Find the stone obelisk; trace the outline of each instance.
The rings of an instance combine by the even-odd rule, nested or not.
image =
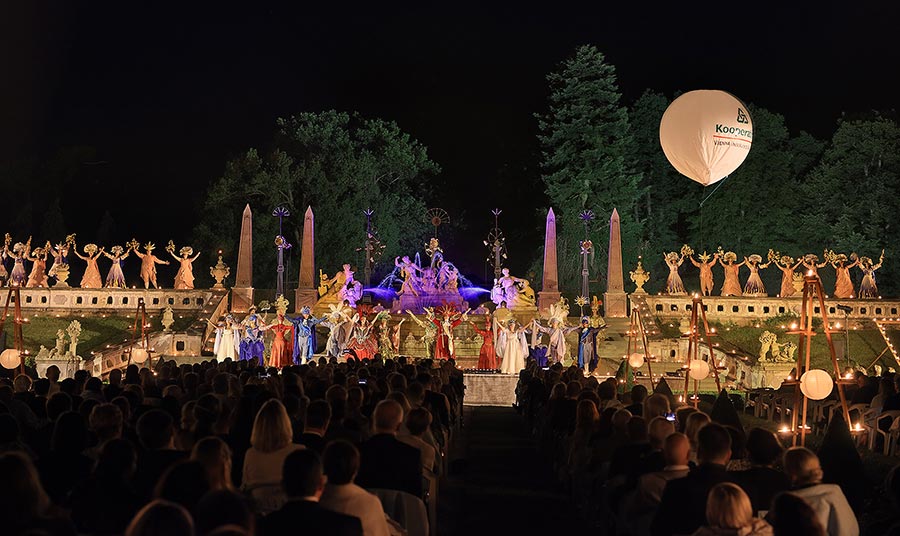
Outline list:
[[[242,218],[235,285],[232,289],[232,312],[245,313],[253,303],[252,262],[252,213],[248,203],[243,212]]]
[[[306,210],[304,218],[302,242],[300,256],[300,269],[298,283],[298,287],[295,292],[295,313],[298,313],[303,306],[313,307],[318,299],[315,274],[314,231],[314,215],[310,205]]]
[[[608,255],[607,291],[604,295],[605,316],[615,318],[628,318],[627,296],[624,289],[621,242],[620,219],[618,212],[614,208],[610,221],[610,233]]]
[[[541,311],[547,311],[551,305],[559,301],[561,295],[559,291],[557,263],[556,224],[555,215],[552,208],[550,208],[546,219],[542,285],[541,290],[538,294],[538,309]]]

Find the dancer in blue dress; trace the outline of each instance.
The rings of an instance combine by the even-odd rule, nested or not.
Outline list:
[[[311,315],[311,311],[308,306],[304,306],[300,312],[300,316],[292,318],[287,316],[284,317],[293,324],[294,330],[293,359],[296,364],[306,364],[309,359],[311,359],[317,347],[316,334],[315,326],[325,321],[327,317],[316,318]]]

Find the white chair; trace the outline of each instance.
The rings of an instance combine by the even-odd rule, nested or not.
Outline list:
[[[427,508],[423,500],[411,494],[402,491],[386,489],[369,489],[369,491],[377,496],[381,502],[385,513],[407,531],[408,536],[430,536],[430,532]]]
[[[875,421],[873,427],[874,433],[870,437],[870,450],[874,450],[875,440],[879,434],[883,437],[883,452],[886,456],[890,452],[892,436],[893,435],[891,429],[895,427],[895,422],[898,417],[900,417],[900,410],[892,410],[890,411],[882,412]],[[879,425],[883,422],[890,422],[891,424],[886,431],[881,429]]]

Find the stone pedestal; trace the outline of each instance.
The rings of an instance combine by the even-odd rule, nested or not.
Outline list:
[[[312,309],[316,304],[318,300],[318,293],[316,289],[311,289],[299,288],[295,290],[295,312],[298,313],[303,306],[308,306]]]
[[[751,370],[750,389],[763,388],[771,388],[778,389],[783,381],[790,375],[796,364],[795,362],[770,362],[759,362]]]
[[[537,308],[541,311],[547,311],[552,304],[559,302],[562,294],[558,291],[540,291],[538,294],[538,303]]]
[[[253,299],[254,289],[251,287],[246,287],[242,288],[236,287],[231,290],[231,312],[244,313],[248,312],[250,306],[253,305]]]
[[[471,406],[488,406],[511,407],[516,401],[515,389],[518,382],[518,374],[464,374],[464,381],[466,389],[464,404]]]
[[[608,292],[604,294],[604,308],[605,313],[604,317],[615,318],[624,318],[630,316],[627,314],[628,308],[628,298],[626,293],[622,292]]]
[[[41,378],[45,378],[47,369],[54,365],[58,367],[60,371],[60,380],[74,377],[75,371],[80,370],[82,365],[83,360],[79,357],[72,358],[68,357],[53,357],[49,358],[35,358],[37,375]]]

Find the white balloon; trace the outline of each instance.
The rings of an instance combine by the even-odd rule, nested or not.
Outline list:
[[[148,351],[146,349],[138,347],[134,347],[131,352],[131,360],[135,363],[139,364],[143,363],[148,359],[149,355]]]
[[[832,378],[828,372],[820,369],[811,369],[804,373],[800,379],[800,388],[802,393],[808,398],[812,400],[821,400],[827,397],[831,394],[834,383]]]
[[[639,353],[632,353],[628,358],[628,362],[631,367],[635,369],[641,368],[644,364],[645,360],[643,355]]]
[[[732,173],[742,164],[751,148],[753,133],[752,121],[744,104],[731,94],[718,90],[695,90],[683,94],[671,103],[665,112],[660,123],[660,143],[668,160],[678,172],[705,186],[715,183]]]
[[[695,380],[703,380],[708,376],[710,371],[710,367],[708,363],[703,360],[698,359],[694,360],[691,360],[689,364],[690,370],[690,377]]]
[[[12,349],[7,349],[0,353],[0,365],[4,368],[12,370],[13,369],[18,368],[21,362],[21,358],[18,350],[10,348]]]

